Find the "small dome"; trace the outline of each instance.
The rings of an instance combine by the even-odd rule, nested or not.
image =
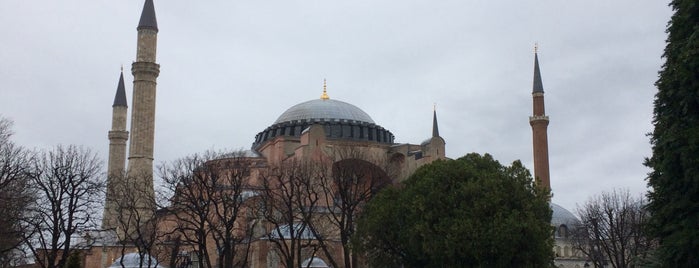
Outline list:
[[[108,268],[122,268],[120,267],[130,268],[149,267],[164,268],[159,265],[155,265],[159,262],[155,258],[147,254],[143,255],[143,259],[138,253],[129,253],[124,255],[119,259],[118,259]],[[122,259],[123,261],[123,267],[122,264]]]
[[[572,213],[566,209],[561,206],[554,203],[550,203],[550,206],[553,212],[552,214],[551,225],[555,226],[559,226],[564,224],[567,226],[572,227],[580,222],[579,221],[578,218]]]
[[[371,117],[365,112],[359,108],[349,103],[331,99],[315,99],[298,104],[293,106],[287,110],[276,120],[274,124],[293,121],[296,120],[301,121],[301,120],[324,119],[329,121],[336,120],[351,120],[361,122],[374,123]]]
[[[308,267],[321,268],[325,268],[330,267],[320,258],[316,257],[312,257],[303,261],[300,267]]]

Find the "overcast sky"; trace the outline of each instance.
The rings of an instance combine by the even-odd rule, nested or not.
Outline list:
[[[594,194],[620,187],[639,194],[646,191],[646,169],[641,162],[652,153],[646,134],[652,130],[652,103],[666,35],[664,30],[672,12],[665,1],[616,0],[468,1],[405,0],[399,1],[360,0],[348,1],[310,0],[229,1],[155,0],[159,30],[157,62],[162,66],[158,80],[155,157],[156,163],[211,149],[249,149],[256,134],[274,122],[287,108],[304,101],[320,98],[323,78],[327,78],[330,98],[352,103],[367,112],[376,123],[392,131],[398,142],[419,143],[431,135],[432,108],[436,102],[440,131],[446,142],[447,156],[455,158],[471,152],[489,153],[504,164],[519,159],[532,169],[531,98],[534,43],[539,42],[539,57],[550,124],[548,130],[553,200],[572,211]],[[0,114],[15,121],[15,142],[31,148],[48,148],[57,144],[78,144],[91,148],[106,160],[112,105],[120,68],[124,64],[128,103],[132,102],[130,65],[136,54],[136,31],[143,0],[81,0],[0,0]]]

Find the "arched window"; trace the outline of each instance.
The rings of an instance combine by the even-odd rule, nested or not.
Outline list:
[[[566,225],[564,224],[563,224],[559,226],[558,231],[558,237],[568,238],[568,229]]]

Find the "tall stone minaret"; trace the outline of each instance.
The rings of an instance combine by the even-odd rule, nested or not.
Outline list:
[[[159,74],[159,66],[156,62],[156,50],[158,30],[153,1],[146,0],[144,4],[138,27],[136,60],[132,65],[132,73],[134,77],[133,86],[133,101],[131,119],[131,136],[129,148],[127,178],[129,186],[133,188],[130,192],[134,197],[133,203],[136,203],[138,211],[138,221],[143,222],[152,216],[154,209],[153,171],[153,156],[156,100],[156,79]]]
[[[129,132],[126,131],[127,115],[128,110],[123,75],[123,68],[122,68],[113,104],[112,123],[111,129],[108,133],[109,143],[108,173],[107,184],[107,191],[103,216],[102,229],[115,229],[117,220],[118,188],[125,174],[126,148],[126,144]]]
[[[545,114],[544,99],[544,93],[538,59],[538,48],[535,47],[534,73],[533,82],[533,89],[532,93],[533,99],[533,115],[529,117],[529,121],[532,128],[533,138],[534,175],[537,181],[541,183],[541,186],[551,190],[550,182],[548,150],[547,133],[547,127],[549,123],[549,117]]]

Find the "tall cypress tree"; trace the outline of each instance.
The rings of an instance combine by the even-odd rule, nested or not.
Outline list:
[[[699,267],[699,3],[695,0],[674,0],[669,4],[675,12],[667,27],[668,36],[664,53],[665,63],[659,73],[660,77],[656,84],[658,89],[654,103],[654,130],[651,134],[653,156],[645,162],[652,170],[648,178],[648,185],[652,188],[648,194],[650,201],[649,208],[652,214],[651,232],[659,239],[660,247],[657,255],[663,267]]]

